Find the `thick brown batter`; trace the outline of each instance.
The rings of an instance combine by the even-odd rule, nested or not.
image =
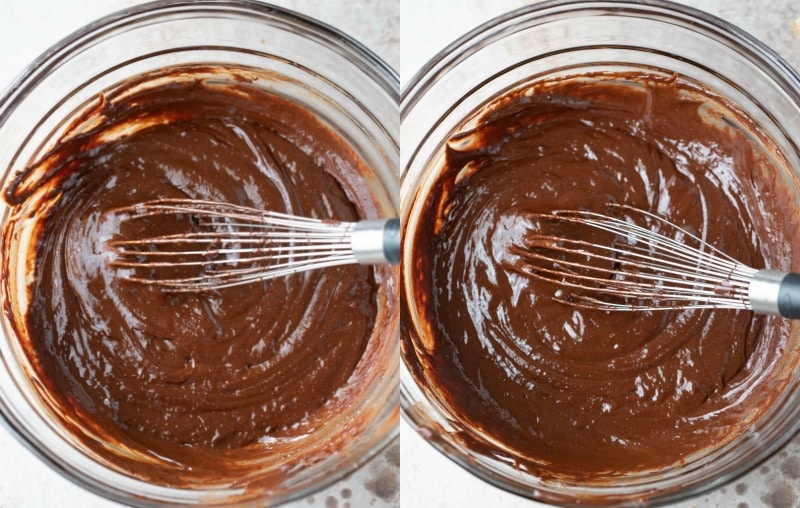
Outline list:
[[[376,206],[362,181],[369,172],[347,143],[305,108],[255,87],[223,70],[221,79],[214,79],[212,69],[180,69],[119,88],[65,134],[65,139],[42,162],[14,179],[4,197],[19,210],[32,210],[40,224],[37,251],[29,253],[32,272],[29,309],[16,322],[38,377],[68,427],[90,428],[100,439],[87,442],[107,461],[127,469],[159,482],[178,485],[208,477],[247,481],[248,460],[263,460],[276,450],[275,465],[290,459],[289,468],[302,464],[286,447],[319,429],[331,415],[344,412],[363,395],[352,378],[377,323],[377,285],[372,268],[355,266],[332,268],[219,291],[188,294],[163,293],[159,288],[121,280],[119,270],[110,266],[106,240],[188,231],[193,221],[152,219],[127,222],[114,209],[154,198],[194,198],[220,201],[312,217],[352,220],[376,214]],[[191,72],[202,72],[213,79],[191,79]]]
[[[527,232],[538,227],[527,214],[563,208],[606,212],[606,203],[623,203],[655,212],[691,230],[740,261],[756,267],[800,266],[789,246],[797,215],[769,157],[745,133],[753,125],[719,98],[677,77],[630,74],[543,81],[495,101],[475,122],[447,142],[445,164],[426,198],[427,206],[412,241],[414,252],[414,295],[422,324],[415,329],[403,318],[412,342],[403,346],[417,381],[473,433],[460,438],[469,446],[510,460],[537,475],[589,482],[617,475],[669,467],[738,437],[768,407],[782,383],[771,369],[782,354],[788,332],[786,321],[735,311],[606,312],[582,310],[552,301],[558,287],[526,276],[518,252]]]

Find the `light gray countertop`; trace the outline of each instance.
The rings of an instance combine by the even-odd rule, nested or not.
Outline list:
[[[52,45],[77,29],[105,15],[143,2],[139,0],[5,0],[0,17],[0,90],[5,89],[26,66]],[[95,508],[120,506],[82,489],[64,478],[40,461],[17,441],[5,426],[0,425],[0,508],[32,508],[49,507],[72,508]],[[291,9],[313,17],[337,28],[358,40],[374,51],[395,69],[399,69],[399,4],[397,0],[370,0],[354,2],[343,0],[273,0],[273,4]],[[395,442],[374,459],[349,477],[307,498],[287,505],[296,508],[352,508],[364,507],[387,508],[399,506],[399,443]]]
[[[475,478],[435,450],[418,435],[406,422],[401,421],[401,492],[402,506],[418,508],[476,508],[493,507],[514,508],[546,506],[505,492]],[[460,0],[456,3],[442,0],[401,0],[401,86],[405,86],[421,66],[444,47],[462,34],[501,13],[533,2],[529,0]],[[792,443],[758,468],[734,482],[706,495],[673,505],[677,508],[703,507],[716,508],[792,508],[800,506],[800,438],[796,438]],[[693,0],[680,2],[716,15],[738,26],[764,42],[782,56],[796,69],[800,70],[800,40],[792,32],[789,22],[800,17],[800,3],[789,0]]]

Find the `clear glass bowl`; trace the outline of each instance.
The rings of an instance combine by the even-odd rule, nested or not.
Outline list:
[[[58,43],[28,67],[0,99],[0,165],[4,182],[49,150],[75,117],[96,99],[99,93],[138,75],[176,65],[208,64],[252,68],[270,77],[257,84],[306,106],[345,138],[373,171],[361,184],[371,193],[375,206],[366,214],[387,217],[398,216],[399,176],[399,81],[396,73],[366,48],[337,30],[292,12],[251,1],[167,1],[142,5],[101,19]],[[46,462],[68,478],[104,496],[130,504],[250,504],[256,501],[275,504],[299,498],[343,478],[376,454],[398,436],[399,309],[396,268],[377,267],[379,317],[363,358],[356,369],[365,382],[348,387],[358,395],[353,414],[341,414],[321,429],[313,444],[315,463],[296,465],[289,475],[272,466],[268,456],[259,458],[254,480],[275,479],[268,485],[262,481],[223,481],[193,488],[176,488],[145,482],[97,458],[51,411],[31,376],[28,361],[4,312],[0,346],[0,413],[19,439]],[[7,270],[2,283],[4,306],[9,310],[9,287],[25,286],[23,263],[9,262],[8,243],[5,238],[3,267]],[[324,455],[325,444],[337,443],[338,453]],[[7,204],[0,203],[0,215],[8,216]]]
[[[671,502],[718,487],[748,471],[784,445],[800,428],[800,370],[796,369],[800,356],[800,323],[792,323],[790,337],[778,370],[789,382],[771,409],[739,438],[699,459],[688,458],[685,465],[662,471],[631,476],[608,484],[581,484],[537,478],[496,457],[477,453],[463,445],[459,435],[472,432],[441,403],[434,387],[430,385],[420,359],[427,338],[410,291],[413,248],[410,242],[430,184],[441,164],[445,139],[495,97],[534,79],[601,71],[644,71],[682,74],[727,97],[760,125],[780,151],[776,158],[780,173],[774,176],[794,192],[796,204],[800,203],[800,77],[771,50],[736,27],[700,11],[668,2],[549,1],[528,6],[497,18],[457,40],[426,65],[409,83],[401,98],[401,217],[404,225],[401,273],[401,412],[408,422],[440,451],[473,474],[497,486],[520,495],[555,504],[655,504]]]

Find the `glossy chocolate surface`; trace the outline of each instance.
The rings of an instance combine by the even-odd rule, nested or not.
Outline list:
[[[83,441],[104,461],[158,483],[180,485],[211,480],[247,483],[251,473],[267,466],[295,468],[302,464],[304,444],[331,418],[345,418],[365,395],[356,373],[376,324],[378,283],[371,267],[351,266],[337,267],[216,291],[178,294],[120,279],[125,270],[110,266],[108,240],[186,232],[195,226],[190,217],[128,220],[117,208],[155,198],[193,198],[220,201],[311,217],[353,221],[377,213],[364,177],[369,171],[344,139],[303,106],[249,83],[247,73],[210,69],[179,69],[131,82],[114,90],[68,129],[55,149],[9,184],[4,198],[15,207],[4,234],[7,245],[16,241],[11,232],[18,221],[35,220],[36,250],[28,254],[32,278],[27,313],[17,317],[17,330],[47,399],[67,428],[80,428]],[[340,440],[320,434],[334,448]]]
[[[412,273],[414,309],[404,309],[405,358],[420,386],[467,430],[455,438],[479,453],[496,456],[538,476],[590,483],[611,477],[662,469],[688,461],[741,435],[769,406],[785,381],[774,370],[788,337],[788,322],[743,311],[604,312],[578,309],[552,300],[560,288],[528,276],[519,250],[527,233],[540,227],[529,214],[576,208],[607,213],[607,203],[623,203],[657,213],[690,230],[738,260],[755,267],[786,268],[798,262],[791,247],[797,214],[790,193],[778,177],[774,155],[753,124],[724,99],[677,76],[628,73],[593,75],[537,82],[495,100],[447,141],[443,165],[424,197],[424,207],[413,236],[404,243],[414,249]]]

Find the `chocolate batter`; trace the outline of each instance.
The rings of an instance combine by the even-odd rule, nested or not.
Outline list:
[[[376,214],[376,205],[364,181],[369,170],[346,142],[304,107],[249,84],[247,74],[221,69],[176,69],[128,83],[111,93],[67,130],[54,150],[8,185],[4,198],[16,208],[5,232],[6,245],[16,242],[11,232],[18,221],[37,220],[35,251],[28,253],[32,274],[27,312],[15,318],[17,330],[50,404],[68,428],[77,428],[102,461],[160,483],[179,485],[206,480],[242,482],[266,460],[291,468],[303,464],[292,450],[334,416],[347,413],[363,394],[354,375],[376,325],[378,283],[371,267],[338,267],[217,291],[187,294],[166,293],[155,287],[121,280],[126,273],[110,266],[108,240],[189,231],[192,219],[166,221],[158,218],[129,221],[114,209],[154,198],[193,198],[214,200],[311,217],[351,221]]]
[[[470,431],[458,438],[481,452],[504,458],[538,476],[590,483],[620,475],[641,473],[684,463],[741,435],[771,404],[784,382],[772,369],[783,353],[788,334],[787,321],[735,311],[610,312],[582,310],[552,301],[559,287],[527,277],[521,251],[526,233],[541,227],[528,214],[563,208],[607,212],[607,203],[624,203],[663,215],[748,265],[782,269],[800,265],[787,232],[796,232],[797,212],[789,193],[776,178],[779,172],[752,123],[720,97],[674,75],[605,74],[539,82],[494,101],[477,118],[447,141],[444,166],[424,199],[425,207],[415,235],[404,243],[414,249],[414,296],[420,321],[414,326],[406,309],[404,325],[409,341],[403,351],[419,383]]]

